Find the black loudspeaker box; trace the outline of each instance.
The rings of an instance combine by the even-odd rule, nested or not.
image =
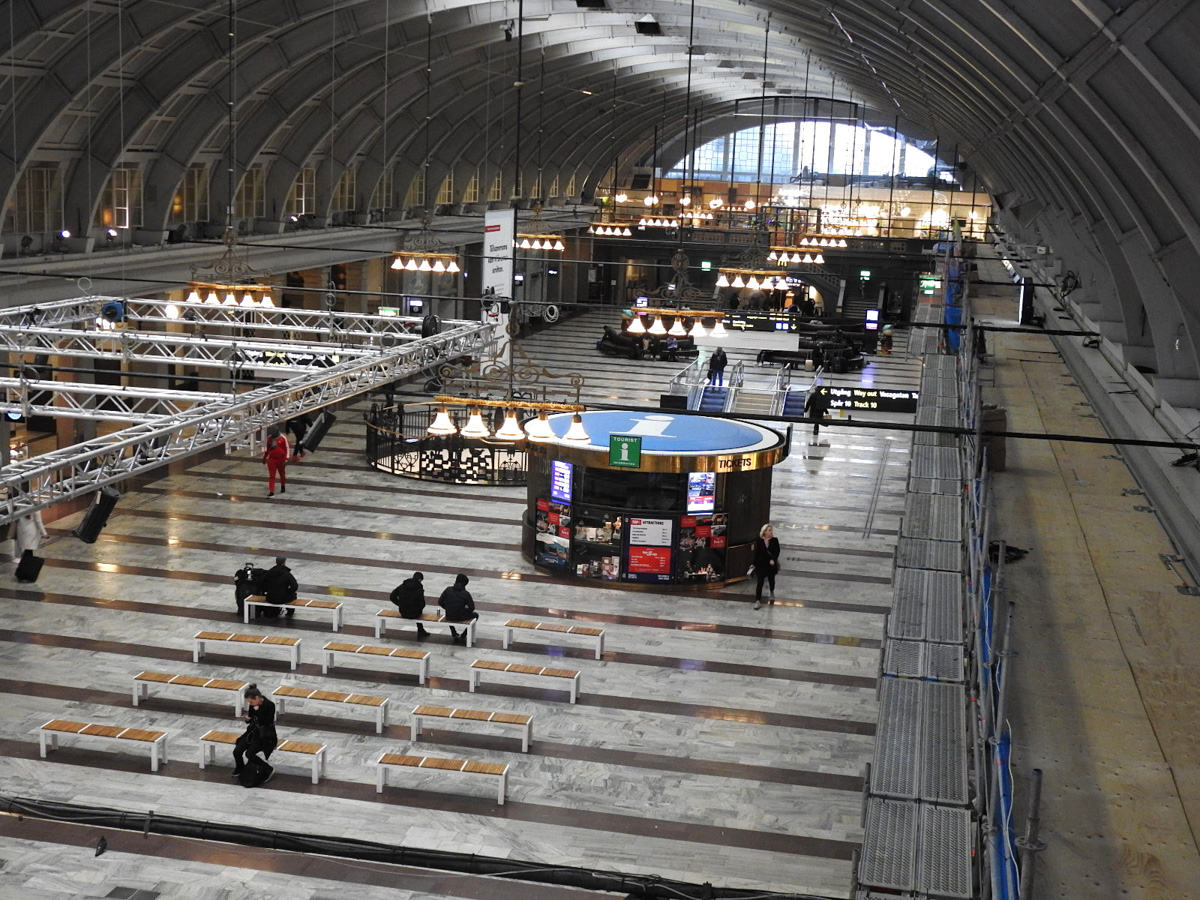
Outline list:
[[[44,563],[44,558],[35,556],[32,549],[25,549],[16,569],[15,576],[18,582],[27,583],[32,583],[37,581]]]
[[[336,421],[336,417],[329,412],[323,410],[316,420],[306,432],[297,448],[306,452],[314,452],[328,431]]]
[[[117,490],[109,486],[104,486],[95,495],[91,505],[83,519],[73,532],[74,536],[86,543],[94,543],[97,539],[99,534],[107,523],[108,519],[120,496]]]

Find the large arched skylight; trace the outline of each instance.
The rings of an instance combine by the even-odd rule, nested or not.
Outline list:
[[[931,174],[935,165],[934,157],[900,135],[894,137],[891,131],[823,120],[806,120],[766,125],[760,142],[760,128],[756,126],[713,140],[696,149],[693,162],[680,159],[666,177],[682,178],[688,173],[697,180],[784,182],[805,176],[846,175],[877,177],[903,176],[924,178]],[[759,168],[760,143],[763,163]]]

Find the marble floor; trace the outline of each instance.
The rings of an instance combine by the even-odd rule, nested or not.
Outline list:
[[[365,399],[343,410],[318,452],[289,467],[288,493],[267,498],[263,466],[253,453],[198,459],[179,471],[129,487],[97,543],[87,546],[68,535],[78,516],[51,522],[45,567],[36,586],[3,581],[0,612],[0,791],[12,795],[484,855],[767,891],[843,898],[849,889],[851,856],[859,844],[862,773],[872,754],[880,639],[891,598],[892,555],[903,507],[910,443],[906,431],[837,421],[816,439],[797,426],[790,456],[775,472],[772,517],[784,548],[776,605],[756,612],[746,583],[699,595],[629,592],[556,580],[527,563],[518,551],[524,488],[467,488],[404,480],[376,472],[363,461]],[[45,836],[27,819],[24,829],[7,820],[0,897],[101,897],[117,885],[182,897],[325,897],[346,874],[283,877],[290,863],[267,855],[212,862],[228,849],[140,856],[135,844],[95,859],[76,835]],[[476,648],[466,649],[437,634],[419,646],[431,652],[431,678],[420,687],[409,665],[349,663],[322,675],[318,648],[331,637],[327,619],[299,611],[294,619],[236,623],[231,576],[247,560],[266,566],[277,553],[286,554],[306,597],[344,601],[346,639],[373,642],[373,615],[399,580],[419,569],[433,598],[460,572],[467,573],[481,615]],[[327,744],[327,776],[313,786],[305,765],[284,760],[269,786],[249,792],[230,780],[226,763],[200,771],[197,738],[210,728],[236,729],[229,703],[177,691],[154,690],[138,709],[130,707],[131,676],[146,669],[254,681],[267,690],[284,684],[387,695],[395,712],[383,735],[362,712],[298,704],[279,720],[281,737]],[[655,403],[677,364],[603,358],[593,344],[610,312],[593,312],[530,337],[521,346],[552,371],[587,370],[584,403]],[[142,756],[70,738],[45,762],[38,757],[36,727],[55,717],[158,729],[169,733],[171,761],[153,775]],[[424,773],[394,777],[383,794],[375,793],[373,761],[383,752],[410,750],[510,764],[507,804],[496,805],[493,786]],[[513,736],[435,727],[410,744],[407,712],[419,702],[532,713],[535,738],[527,755]],[[561,691],[489,683],[470,696],[466,679],[473,659],[569,666],[582,672],[581,700],[572,706]],[[600,661],[580,642],[520,642],[503,651],[500,624],[512,615],[604,627],[607,649]],[[282,654],[221,649],[192,662],[192,635],[205,628],[300,637],[302,666],[291,672]],[[502,896],[423,873],[361,883],[364,897]],[[920,371],[899,342],[895,353],[840,381],[916,388]],[[755,337],[733,336],[726,345],[732,362],[754,360]],[[392,634],[383,643],[416,647],[411,634]],[[531,897],[582,893],[549,887]]]

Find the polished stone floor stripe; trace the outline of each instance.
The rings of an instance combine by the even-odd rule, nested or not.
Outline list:
[[[60,848],[66,857],[60,862],[61,871],[73,873],[86,866],[100,870],[81,873],[71,880],[88,894],[94,893],[83,885],[144,884],[146,875],[130,870],[131,850],[139,857],[154,859],[150,882],[165,900],[171,900],[174,884],[202,882],[217,886],[230,869],[242,870],[254,883],[243,892],[222,891],[220,897],[326,897],[385,898],[401,900],[441,896],[474,900],[614,900],[611,893],[454,872],[443,872],[404,865],[338,858],[331,855],[255,847],[122,830],[28,817],[4,816],[0,818],[0,834],[8,845],[6,876],[14,873],[13,855],[19,855],[22,843],[31,848],[38,862],[33,880],[40,881],[50,860]],[[100,835],[105,837],[111,848],[125,848],[125,852],[95,857],[92,852]],[[264,873],[287,881],[278,894],[264,882]],[[187,871],[176,873],[170,870],[177,861],[187,864]]]
[[[187,541],[176,538],[148,535],[121,535],[106,531],[97,540],[109,542],[211,550],[240,554],[244,556],[262,552],[262,548],[231,545],[220,545],[209,542]],[[877,576],[854,573],[800,569],[787,571],[786,575],[803,577],[808,579],[865,584],[889,585],[893,582],[891,576]],[[466,574],[472,578],[500,577],[505,580],[513,580],[511,573],[496,573],[495,569],[484,569],[459,566],[446,566],[424,562],[419,564],[422,571],[449,575]],[[312,562],[337,564],[350,562],[342,555],[291,550],[287,555],[290,561],[302,560]],[[356,567],[395,570],[397,564],[394,560],[357,558],[352,561]],[[561,580],[549,575],[518,573],[522,581],[547,584],[562,584]],[[46,565],[59,565],[87,568],[87,564],[75,565],[72,561],[47,559]],[[302,529],[308,533],[320,533],[320,528]],[[118,570],[133,572],[135,567],[119,567]],[[172,572],[163,577],[177,577]],[[106,567],[117,564],[104,563]],[[116,571],[109,567],[104,571]],[[883,533],[876,528],[875,534]]]
[[[863,789],[862,777],[799,769],[724,762],[541,740],[535,734],[530,751],[539,759],[585,760],[606,765],[702,775],[763,783],[787,784],[858,793]],[[49,698],[65,702],[130,709],[129,694],[74,686],[0,678],[0,694]],[[512,751],[520,742],[517,737],[472,733],[438,728],[425,725],[420,743],[459,748],[468,746],[500,753]],[[374,728],[369,721],[317,715],[311,712],[290,711],[279,719],[281,727],[358,736]],[[208,720],[228,718],[228,704],[153,695],[141,701],[140,707]],[[384,729],[381,737],[408,743],[410,732],[406,711],[397,710],[396,719]]]
[[[604,695],[585,690],[578,699],[578,706],[591,706],[732,721],[743,721],[809,730],[849,734],[874,735],[875,724],[870,722],[776,713],[635,697]],[[192,650],[6,629],[0,631],[0,641],[117,654],[136,658],[161,659],[192,664]],[[303,675],[333,680],[353,680],[412,686],[417,682],[417,675],[343,665],[323,675],[319,664],[302,662],[296,670],[290,670],[288,659],[255,655],[253,665],[258,670],[297,677]],[[505,696],[560,701],[566,692],[492,683],[486,683],[478,689],[481,695],[493,693]],[[466,680],[429,675],[426,686],[434,689],[467,692]],[[205,659],[209,665],[246,664],[247,658],[225,653],[206,651]]]
[[[272,780],[271,790],[373,802],[415,809],[455,810],[480,816],[647,837],[832,859],[848,860],[858,848],[858,843],[812,837],[644,818],[600,811],[554,807],[512,800],[500,807],[494,800],[390,786],[383,794],[377,794],[373,783],[339,781],[327,778],[315,786],[307,773],[294,775],[280,771]],[[145,767],[143,757],[100,752],[77,745],[63,745],[54,754],[54,764],[123,771]],[[228,770],[215,765],[204,770],[185,764],[163,765],[156,777],[204,782],[229,782]],[[0,755],[27,760],[39,757],[38,742],[0,741]]]
[[[606,662],[692,671],[705,671],[753,677],[871,689],[876,687],[876,678],[817,671],[786,669],[780,667],[729,663],[702,659],[676,658],[657,655],[610,651],[602,656]],[[205,627],[230,628],[241,622],[236,616],[214,616],[210,610],[137,602],[71,598],[70,605],[112,609],[119,609],[198,620]],[[522,641],[518,633],[510,647],[528,655],[542,655],[557,658],[594,659],[594,651],[588,648],[566,647]],[[303,636],[317,634],[330,639],[334,637],[324,623],[293,618],[289,621],[272,623],[272,629],[282,634]],[[362,625],[344,624],[339,633],[374,640],[374,628]],[[503,649],[501,640],[481,638],[475,641],[476,648],[499,650]],[[851,637],[838,641],[813,641],[819,643],[843,646],[862,646],[863,641]]]
[[[881,648],[882,640],[874,638],[799,631],[769,627],[754,627],[581,611],[491,602],[477,602],[477,607],[483,611],[539,616],[595,624],[608,624],[691,632],[702,631],[707,634],[718,634],[853,647],[872,650]],[[0,598],[56,604],[128,610],[220,622],[226,621],[212,610],[60,593],[0,587]],[[385,606],[389,602],[387,592],[356,592],[356,599],[370,600]],[[301,585],[302,593],[345,598],[345,594]],[[227,584],[227,579],[192,573],[191,581]],[[290,627],[320,629],[320,624],[293,620]],[[886,614],[887,608],[880,607],[878,612],[864,613],[868,615]],[[862,613],[864,608],[850,606],[847,611]],[[429,600],[429,607],[436,607],[436,600]],[[161,570],[154,577],[167,577]],[[778,607],[790,605],[777,600]],[[808,604],[789,604],[802,607]],[[738,600],[748,599],[737,595]]]

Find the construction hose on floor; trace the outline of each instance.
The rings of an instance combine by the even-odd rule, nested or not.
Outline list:
[[[556,866],[447,851],[401,847],[373,842],[208,822],[172,816],[162,816],[19,797],[0,795],[0,810],[13,815],[95,827],[211,841],[290,852],[313,853],[368,862],[392,864],[615,893],[642,900],[832,900],[816,895],[723,888],[664,879],[651,875],[634,875],[567,866]]]

